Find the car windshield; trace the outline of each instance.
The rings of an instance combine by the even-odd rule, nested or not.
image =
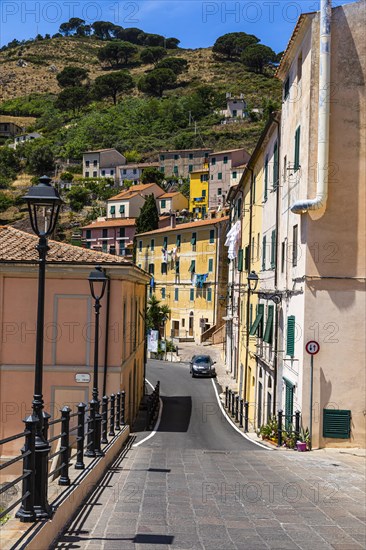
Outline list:
[[[206,364],[210,363],[210,358],[207,356],[196,356],[194,360],[194,364]]]

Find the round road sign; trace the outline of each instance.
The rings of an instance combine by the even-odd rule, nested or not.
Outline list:
[[[306,350],[310,355],[314,355],[318,353],[320,349],[320,346],[318,342],[314,341],[308,341],[306,345]]]

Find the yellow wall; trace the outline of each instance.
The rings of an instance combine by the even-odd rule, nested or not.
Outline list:
[[[200,219],[202,216],[202,208],[204,208],[207,213],[208,203],[209,183],[210,182],[206,181],[201,181],[201,176],[207,176],[208,181],[208,176],[209,173],[208,168],[204,168],[201,170],[190,173],[190,197],[189,208],[190,212],[194,212],[196,208],[201,208],[201,211],[197,214]],[[206,195],[202,201],[194,201],[194,197],[195,198],[203,197],[205,191]]]

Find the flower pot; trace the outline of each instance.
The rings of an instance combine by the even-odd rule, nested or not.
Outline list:
[[[306,442],[297,441],[297,448],[298,452],[304,452],[308,449],[307,448]]]

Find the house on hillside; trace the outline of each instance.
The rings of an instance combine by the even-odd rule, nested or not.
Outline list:
[[[230,93],[226,93],[226,100],[227,104],[226,109],[221,110],[220,114],[224,116],[224,120],[222,122],[225,124],[229,122],[233,122],[241,120],[246,117],[247,109],[247,105],[244,99],[244,95],[241,93],[238,98],[237,96],[232,97]]]
[[[178,192],[165,193],[161,195],[157,198],[157,203],[159,215],[168,214],[172,212],[176,212],[184,209],[188,209],[188,200],[182,193]]]
[[[249,153],[243,148],[231,150],[214,152],[209,154],[209,208],[214,208],[225,206],[228,191],[229,191],[232,173],[235,168],[241,166],[247,162],[250,157]]]
[[[79,402],[88,403],[92,397],[94,341],[90,329],[94,323],[93,300],[89,289],[88,275],[99,264],[109,277],[109,287],[101,301],[99,352],[99,396],[124,390],[126,394],[126,416],[128,424],[132,424],[138,410],[144,387],[144,370],[145,336],[144,315],[146,287],[150,277],[131,262],[119,257],[50,240],[47,258],[47,279],[46,283],[43,394],[45,409],[52,419],[59,418],[61,408],[65,405],[71,406],[74,413]],[[38,268],[37,237],[11,227],[2,226],[0,230],[0,284],[1,306],[0,407],[3,412],[11,399],[12,411],[0,425],[0,440],[25,430],[23,420],[32,403],[34,378],[34,356],[36,344],[36,323]],[[2,461],[12,454],[19,455],[19,441],[6,445],[7,456],[2,455]],[[52,438],[54,427],[49,427]],[[52,452],[57,451],[55,441]],[[111,305],[107,309],[108,296]]]
[[[145,202],[147,196],[154,194],[155,199],[164,194],[164,190],[155,183],[149,184],[141,184],[132,186],[128,189],[110,198],[107,202],[107,218],[135,218],[139,216],[141,208]]]
[[[188,178],[193,171],[200,169],[208,159],[209,154],[212,152],[212,148],[202,148],[200,149],[174,150],[166,151],[161,151],[159,155],[159,161],[160,171],[162,172],[167,176],[172,176]]]
[[[132,181],[136,183],[140,182],[142,174],[146,168],[154,168],[159,169],[159,162],[147,162],[145,163],[129,163],[118,167],[118,176],[120,185],[122,185],[124,180],[128,180]]]
[[[83,168],[83,177],[88,178],[110,177],[117,181],[119,177],[117,174],[117,167],[119,167],[126,164],[126,158],[114,148],[108,148],[110,149],[105,149],[83,152],[83,160],[82,164]]]
[[[32,133],[20,134],[22,135],[17,135],[14,140],[14,143],[8,146],[14,149],[15,149],[20,145],[32,140],[42,138],[43,136],[37,132],[30,132]]]
[[[136,222],[135,218],[127,218],[107,219],[99,219],[81,228],[82,232],[82,242],[84,247],[90,249],[127,257],[132,257],[132,253],[133,241],[136,229]]]

